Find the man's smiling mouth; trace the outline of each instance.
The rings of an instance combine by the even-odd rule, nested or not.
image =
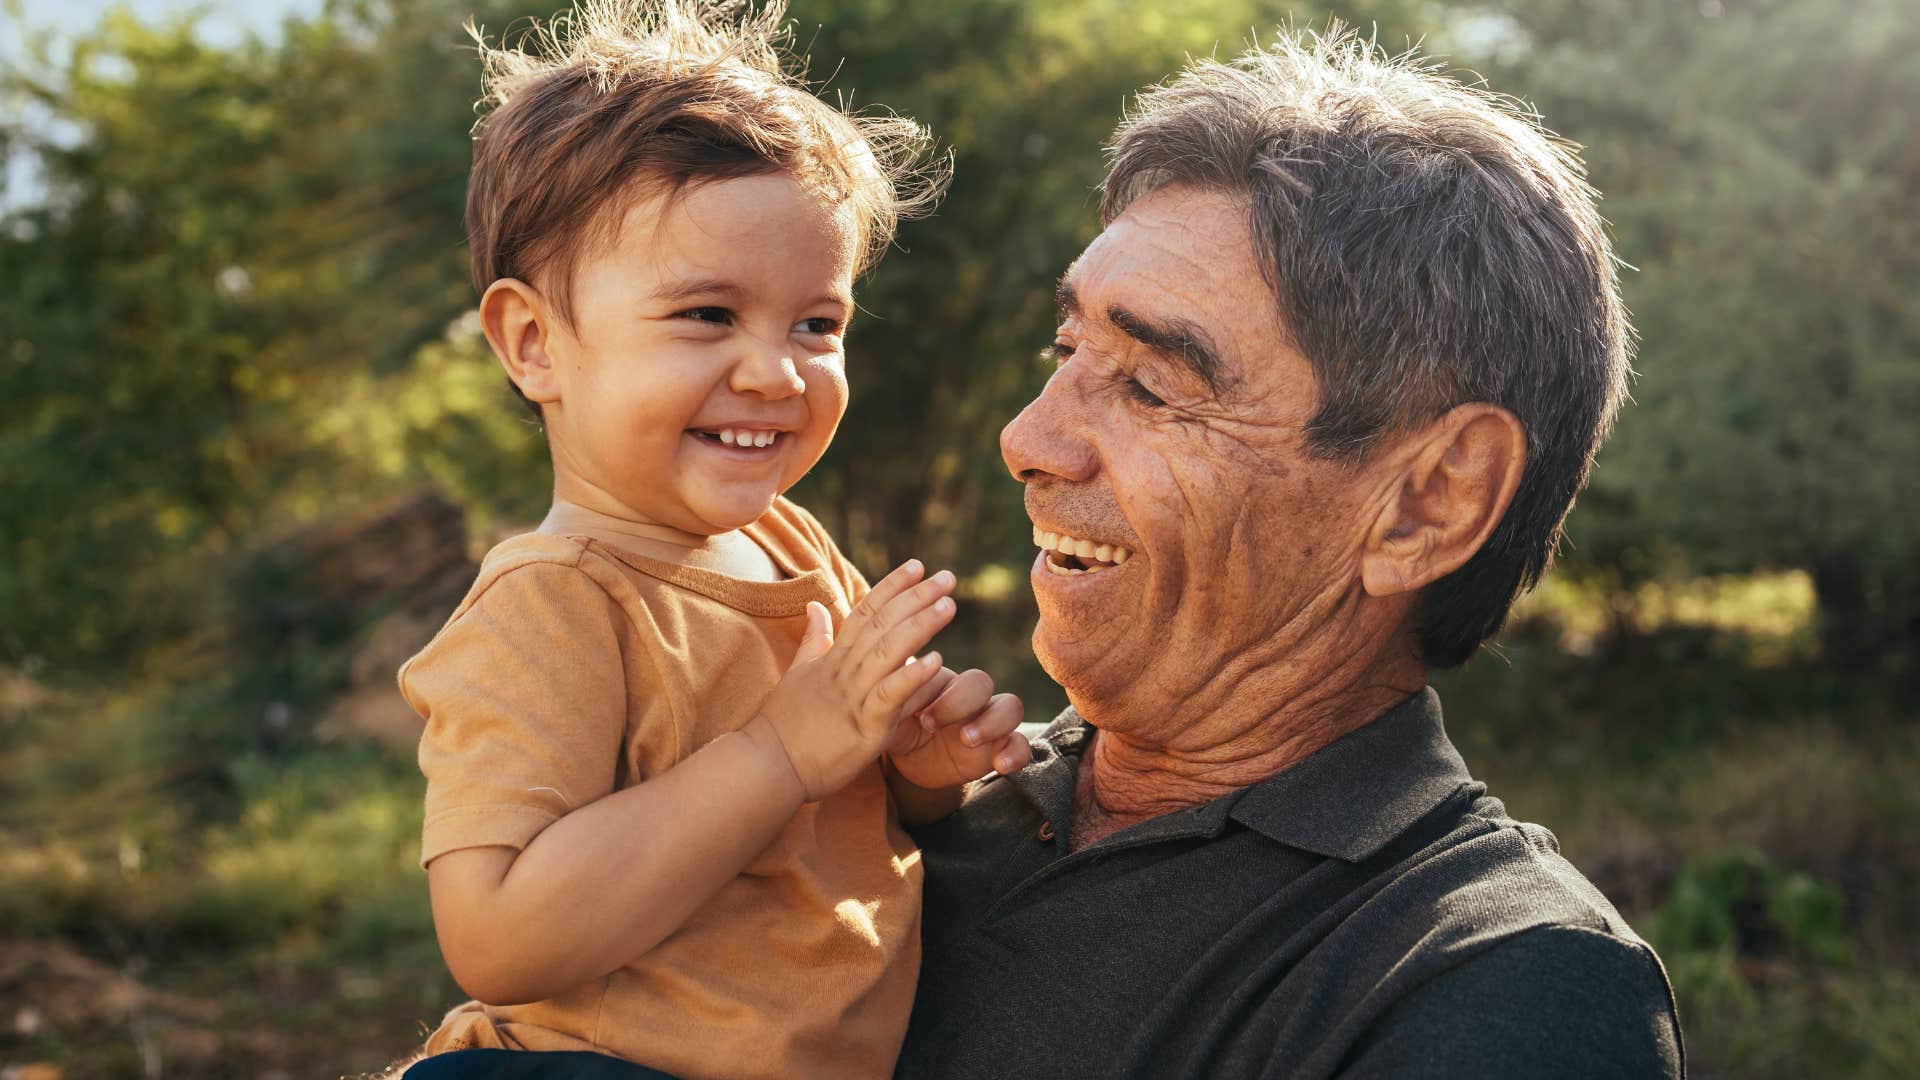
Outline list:
[[[1045,564],[1049,572],[1064,575],[1075,575],[1099,572],[1125,563],[1132,556],[1132,551],[1126,547],[1081,539],[1045,530],[1036,525],[1033,534],[1034,543],[1046,552]]]

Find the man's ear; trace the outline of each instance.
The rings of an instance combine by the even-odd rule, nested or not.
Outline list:
[[[1422,431],[1410,437],[1395,457],[1403,463],[1395,498],[1384,508],[1368,536],[1361,564],[1363,586],[1371,596],[1388,596],[1413,592],[1463,566],[1487,540],[1503,518],[1518,487],[1527,460],[1524,425],[1507,409],[1487,403],[1469,403],[1453,408]]]
[[[560,389],[555,372],[553,350],[554,319],[544,296],[530,285],[517,279],[503,278],[493,282],[481,299],[479,312],[485,336],[509,378],[527,399],[538,404],[551,404],[560,401]]]

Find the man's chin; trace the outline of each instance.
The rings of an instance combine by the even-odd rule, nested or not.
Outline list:
[[[1060,632],[1057,623],[1043,615],[1036,626],[1032,638],[1033,652],[1044,672],[1064,690],[1075,704],[1097,695],[1103,668],[1110,653],[1077,634]]]

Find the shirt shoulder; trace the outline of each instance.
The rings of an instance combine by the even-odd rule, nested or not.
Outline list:
[[[1355,1043],[1355,1052],[1337,1074],[1343,1077],[1425,1077],[1529,1075],[1603,1078],[1684,1077],[1684,1054],[1676,1010],[1664,970],[1649,947],[1635,939],[1585,927],[1550,924],[1520,932],[1438,974],[1399,997]]]
[[[473,585],[431,641],[399,668],[398,678],[403,691],[418,710],[414,687],[428,669],[447,669],[458,681],[486,684],[488,672],[520,649],[548,652],[558,642],[569,652],[617,650],[632,625],[622,602],[633,600],[633,587],[588,544],[566,537],[529,533],[504,540],[485,555]]]
[[[668,714],[661,723],[647,720],[656,694],[643,692],[640,712],[635,708],[632,619],[613,594],[619,586],[584,545],[564,538],[537,535],[510,539],[489,553],[470,592],[434,639],[398,672],[401,692],[424,722],[418,760],[428,783],[421,855],[423,864],[450,850],[486,846],[523,847],[552,821],[614,790],[631,770],[636,748],[677,746],[677,730]]]
[[[1396,866],[1342,929],[1367,937],[1368,952],[1401,966],[1410,961],[1427,971],[1449,966],[1518,934],[1548,926],[1577,928],[1618,938],[1641,948],[1645,945],[1612,904],[1559,851],[1557,839],[1544,827],[1511,819],[1498,799],[1480,796],[1469,805],[1457,824],[1440,840]],[[1418,933],[1394,928],[1419,927]]]
[[[1443,873],[1439,880],[1454,882],[1444,898],[1470,909],[1483,902],[1497,902],[1501,914],[1490,922],[1510,934],[1545,925],[1580,927],[1617,936],[1644,945],[1616,908],[1561,852],[1557,838],[1544,826],[1511,818],[1499,799],[1483,795],[1469,807],[1459,841],[1447,846],[1435,856]]]
[[[1504,1075],[1513,1072],[1577,1076],[1681,1076],[1680,1034],[1672,992],[1660,960],[1607,899],[1564,857],[1547,829],[1508,818],[1498,799],[1480,798],[1447,837],[1395,869],[1389,881],[1348,916],[1308,968],[1321,986],[1339,986],[1348,1009],[1338,1041],[1361,1066],[1341,1075],[1370,1076]]]

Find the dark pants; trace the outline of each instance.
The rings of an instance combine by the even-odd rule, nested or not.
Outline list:
[[[588,1052],[533,1052],[492,1049],[475,1049],[452,1052],[423,1059],[407,1069],[401,1080],[546,1080],[550,1078],[578,1078],[582,1080],[675,1080],[669,1074],[605,1055]]]

